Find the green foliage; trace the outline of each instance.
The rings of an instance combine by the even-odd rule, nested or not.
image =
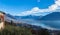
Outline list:
[[[7,25],[4,27],[6,28],[0,31],[0,35],[32,35],[29,29],[27,28],[19,27],[17,26]]]

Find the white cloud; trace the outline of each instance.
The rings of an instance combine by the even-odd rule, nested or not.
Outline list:
[[[55,4],[54,4],[50,6],[48,10],[51,11],[56,10],[58,6]]]
[[[57,10],[58,9],[60,9],[59,7],[60,5],[60,0],[55,0],[55,4],[54,4],[50,6],[46,9],[39,9],[39,7],[35,7],[30,10],[31,11],[26,11],[22,12],[19,14],[17,15],[22,16],[31,15],[35,15],[34,14],[38,15],[39,12],[40,13],[44,12],[42,13],[47,12],[53,12]],[[43,13],[42,15],[44,15]],[[37,13],[37,14],[36,14],[36,13]]]

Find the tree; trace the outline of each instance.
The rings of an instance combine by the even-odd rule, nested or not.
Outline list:
[[[41,29],[38,33],[38,35],[49,35],[49,33],[47,29]]]

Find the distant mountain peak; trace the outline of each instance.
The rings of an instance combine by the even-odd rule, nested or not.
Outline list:
[[[60,20],[60,12],[55,12],[51,13],[41,18],[40,20]]]

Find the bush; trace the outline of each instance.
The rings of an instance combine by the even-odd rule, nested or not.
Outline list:
[[[6,25],[5,29],[4,29],[0,31],[0,35],[32,35],[29,29],[27,28],[19,27],[10,25]]]

